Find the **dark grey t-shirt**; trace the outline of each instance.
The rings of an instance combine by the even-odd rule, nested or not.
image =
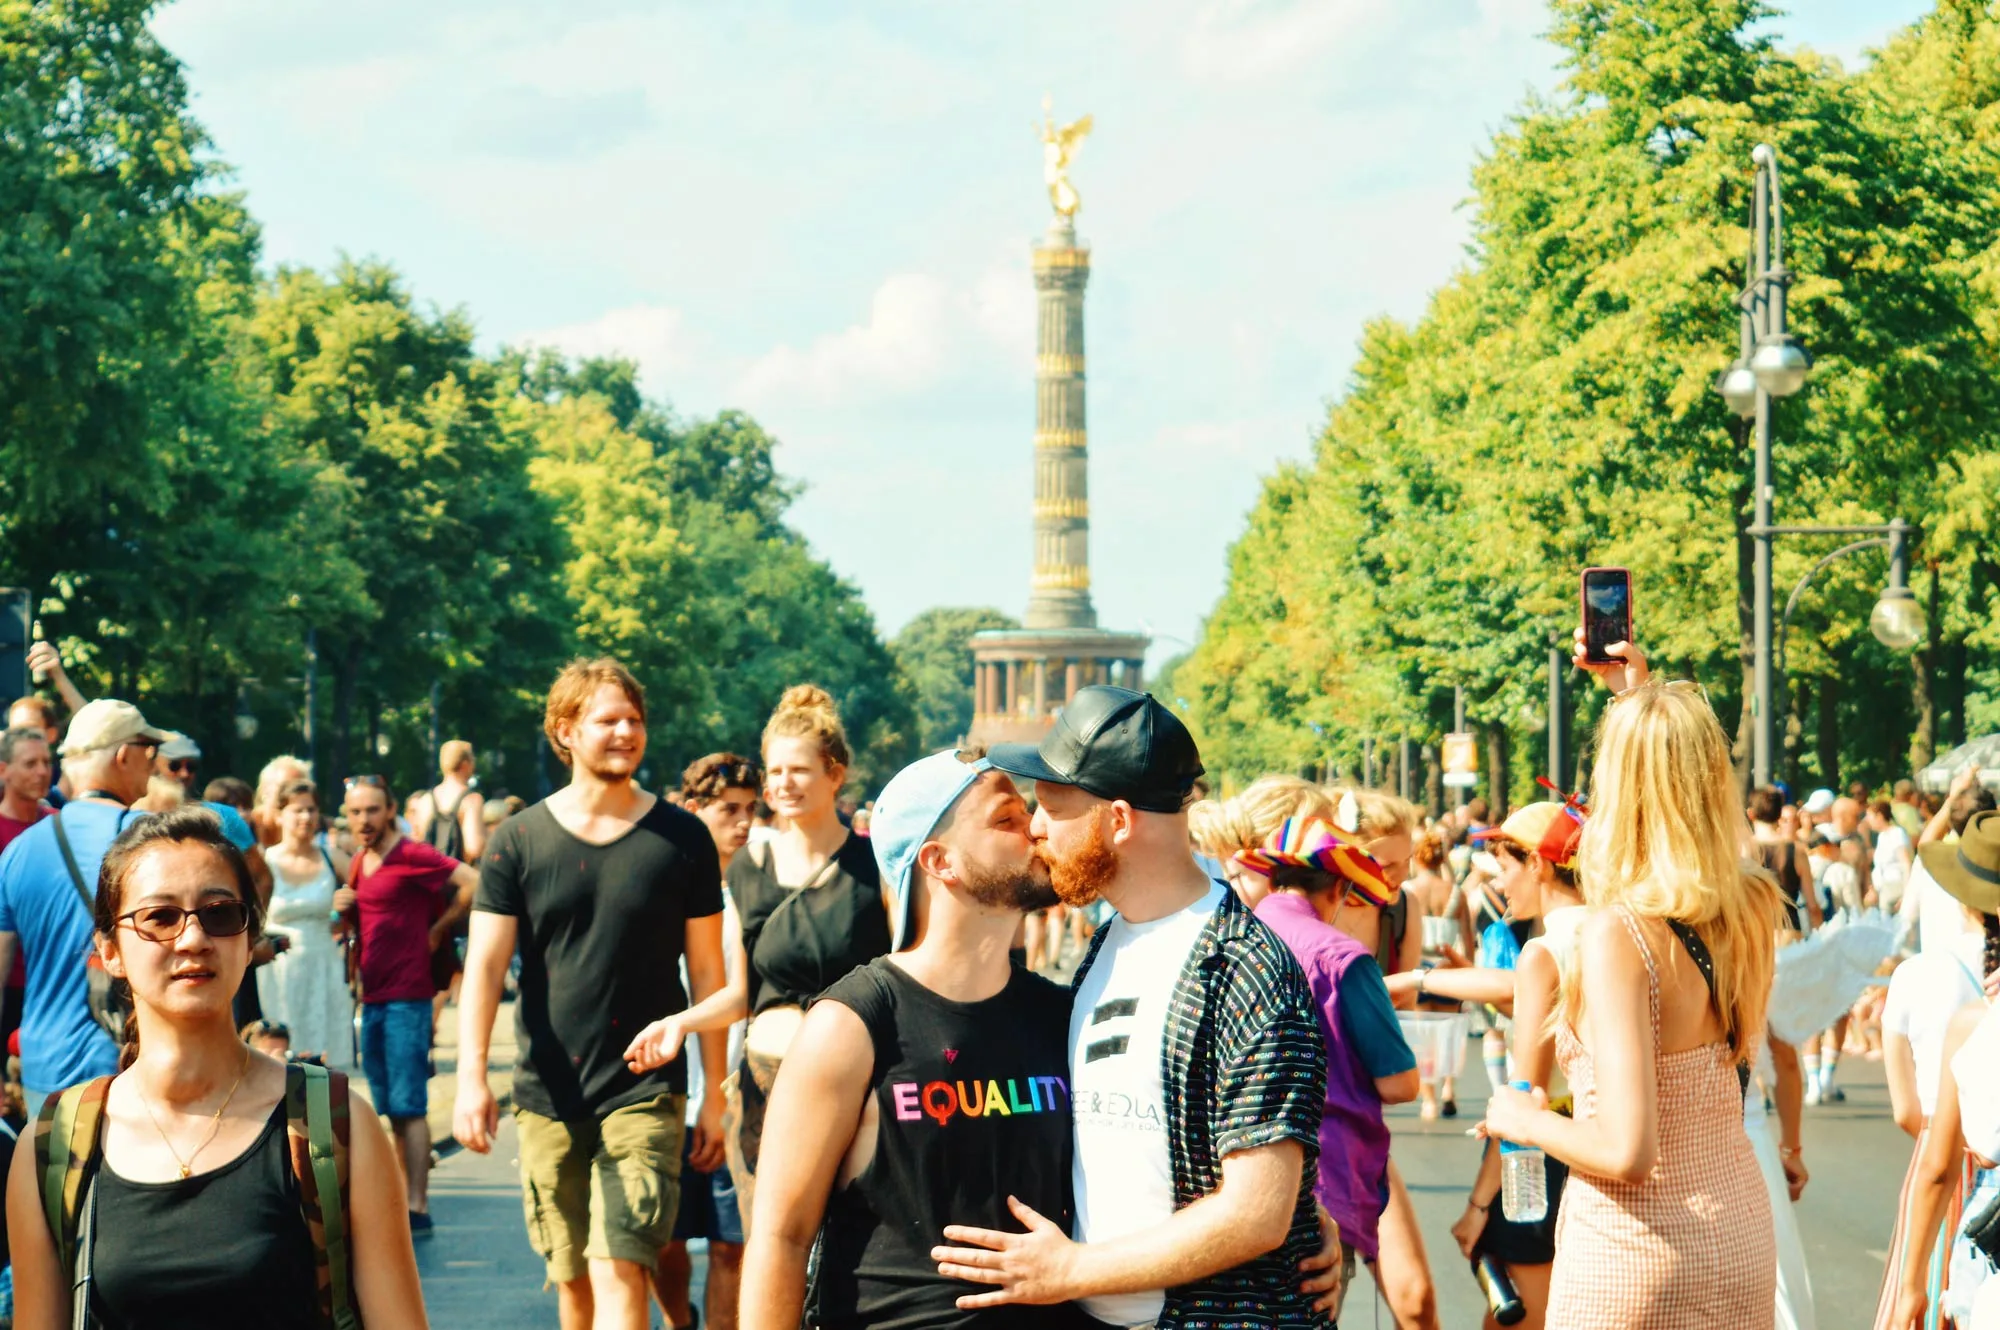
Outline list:
[[[526,1111],[570,1122],[601,1118],[617,1108],[686,1088],[686,1063],[681,1057],[644,1076],[632,1074],[621,1056],[638,1030],[689,1005],[679,974],[687,920],[719,914],[722,908],[718,855],[706,826],[690,813],[659,801],[621,839],[597,846],[572,836],[542,802],[499,825],[482,858],[480,883],[473,909],[517,918],[521,964],[516,1019],[519,1053],[512,1095]]]

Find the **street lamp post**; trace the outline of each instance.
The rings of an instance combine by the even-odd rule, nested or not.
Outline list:
[[[1770,784],[1777,747],[1776,671],[1773,666],[1772,540],[1779,535],[1864,535],[1872,537],[1839,549],[1822,559],[1793,592],[1784,615],[1787,628],[1799,595],[1821,569],[1842,555],[1878,544],[1888,545],[1891,556],[1890,580],[1871,617],[1871,631],[1886,645],[1905,650],[1922,638],[1923,616],[1907,586],[1907,548],[1915,530],[1900,518],[1884,525],[1810,527],[1773,525],[1772,400],[1793,395],[1803,387],[1813,362],[1802,343],[1787,330],[1786,296],[1791,276],[1783,261],[1783,219],[1777,154],[1769,144],[1759,144],[1753,151],[1752,235],[1745,286],[1739,297],[1739,358],[1717,379],[1716,388],[1737,417],[1752,422],[1755,446],[1753,520],[1747,531],[1754,543],[1752,779],[1756,785]]]

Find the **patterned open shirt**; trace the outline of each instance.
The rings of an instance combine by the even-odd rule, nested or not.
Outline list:
[[[1177,1210],[1216,1191],[1221,1185],[1221,1160],[1229,1154],[1287,1140],[1297,1140],[1305,1153],[1290,1230],[1283,1244],[1269,1253],[1191,1284],[1167,1290],[1157,1325],[1163,1330],[1289,1330],[1332,1325],[1300,1289],[1299,1263],[1322,1248],[1313,1191],[1326,1080],[1325,1054],[1308,985],[1289,949],[1225,887],[1219,905],[1191,948],[1170,1000],[1163,1050],[1162,1081]],[[1079,990],[1109,931],[1100,929],[1072,983]]]

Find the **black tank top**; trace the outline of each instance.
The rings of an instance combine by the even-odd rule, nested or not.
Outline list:
[[[237,1158],[213,1171],[161,1184],[125,1181],[105,1162],[96,1171],[93,1311],[104,1330],[307,1330],[318,1325],[316,1260],[291,1167],[282,1099],[254,1144]]]
[[[1791,841],[1758,841],[1755,846],[1759,863],[1776,878],[1784,899],[1783,903],[1792,929],[1796,931],[1803,927],[1803,917],[1800,910],[1802,899],[1802,884],[1797,864],[1797,850]]]
[[[980,1003],[958,1003],[934,994],[884,956],[850,973],[820,998],[846,1006],[867,1025],[875,1050],[870,1084],[880,1122],[874,1155],[862,1174],[830,1197],[807,1322],[834,1330],[1041,1329],[1085,1323],[1068,1307],[1018,1307],[965,1312],[953,1305],[971,1286],[941,1277],[930,1254],[948,1222],[1014,1232],[1022,1230],[1005,1205],[1010,1193],[1066,1230],[1071,1227],[1072,1126],[1067,1055],[1069,992],[1018,967],[1001,993]]]
[[[736,855],[724,877],[738,910],[745,952],[750,962],[749,995],[753,1015],[775,1005],[804,1005],[854,968],[888,952],[891,940],[887,914],[882,903],[879,870],[867,839],[850,835],[830,860],[818,885],[806,888],[782,885],[776,878],[769,847]]]

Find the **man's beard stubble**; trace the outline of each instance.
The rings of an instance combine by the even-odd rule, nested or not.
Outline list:
[[[984,907],[1029,912],[1047,908],[1057,903],[1058,896],[1051,886],[1048,868],[1036,856],[1017,868],[968,867],[961,875],[963,889],[974,902]]]
[[[1119,865],[1117,854],[1105,840],[1101,823],[1093,820],[1081,846],[1065,857],[1053,852],[1046,841],[1036,844],[1035,856],[1047,869],[1053,894],[1064,904],[1073,907],[1089,905],[1099,898],[1103,887],[1116,877]]]

